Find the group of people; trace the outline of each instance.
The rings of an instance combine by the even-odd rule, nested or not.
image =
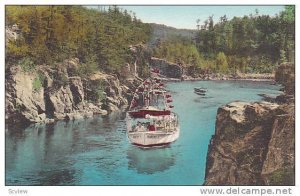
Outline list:
[[[137,125],[134,130],[137,132],[152,131],[156,131],[156,128],[155,123],[151,123],[149,122],[145,124],[143,122],[143,124],[140,122],[138,122]],[[145,126],[146,124],[146,128]]]

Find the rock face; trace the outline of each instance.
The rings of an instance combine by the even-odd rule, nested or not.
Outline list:
[[[281,107],[281,109],[287,112],[281,115],[277,115],[274,120],[272,131],[272,136],[269,142],[267,155],[263,165],[262,171],[262,175],[265,180],[265,184],[276,185],[293,185],[295,184],[294,180],[295,176],[294,172],[295,166],[295,121],[294,104],[289,104]]]
[[[101,84],[104,86],[104,90],[106,94],[106,96],[104,108],[109,111],[116,111],[123,107],[125,109],[128,105],[128,101],[126,98],[126,93],[130,90],[123,85],[121,85],[119,80],[118,80],[116,76],[106,74],[99,72],[97,73],[96,73],[90,77],[90,82],[95,84]]]
[[[11,67],[6,74],[6,78],[5,85],[6,89],[5,100],[6,106],[5,110],[7,122],[18,123],[24,123],[26,124],[32,122],[37,122],[45,120],[46,116],[45,115],[44,88],[37,92],[33,90],[33,86],[32,86],[34,78],[35,78],[34,74],[28,74],[22,72],[20,67]]]
[[[217,114],[215,134],[210,141],[207,157],[205,181],[204,185],[295,185],[295,170],[295,108],[293,96],[294,80],[293,73],[282,68],[281,75],[277,74],[277,79],[284,84],[286,93],[292,93],[284,95],[290,98],[284,98],[285,102],[276,103],[264,102],[249,103],[241,102],[234,102],[219,108]]]
[[[183,71],[181,67],[177,64],[166,61],[166,60],[153,57],[152,57],[150,61],[150,64],[151,68],[156,68],[160,70],[160,74],[161,74],[167,77],[172,78],[181,78],[183,73]]]
[[[272,129],[272,124],[278,105],[265,102],[261,103],[255,103],[251,104],[242,102],[233,102],[218,109],[216,124],[216,131],[214,136],[211,140],[207,160],[206,178],[205,185],[254,185],[263,184],[263,180],[260,175],[263,166],[263,162],[266,156],[268,145],[268,140],[270,140]]]
[[[295,68],[293,64],[289,63],[283,63],[285,64],[281,64],[277,69],[275,75],[275,80],[279,83],[280,83],[284,86],[284,90],[285,94],[290,95],[294,95],[295,93]]]
[[[6,83],[6,92],[5,96],[6,104],[6,124],[26,124],[40,122],[45,122],[62,119],[70,120],[88,117],[94,114],[100,114],[105,115],[109,112],[116,111],[127,107],[128,101],[131,97],[131,92],[128,88],[121,84],[116,76],[106,74],[99,72],[94,74],[87,80],[77,76],[74,71],[79,64],[79,59],[71,59],[53,68],[49,68],[49,66],[38,66],[37,71],[33,72],[24,72],[20,66],[12,66],[6,72],[5,85]],[[102,102],[97,101],[101,95]]]

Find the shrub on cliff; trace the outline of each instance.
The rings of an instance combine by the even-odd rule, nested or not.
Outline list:
[[[58,72],[54,74],[53,77],[54,83],[53,83],[55,88],[65,87],[65,86],[69,84],[69,80],[67,76],[63,73],[62,72]]]
[[[20,61],[19,59],[18,65],[20,65],[21,69],[25,72],[32,72],[34,69],[35,71],[36,65],[32,60],[32,59],[28,57],[26,57],[22,58]]]
[[[40,72],[38,72],[37,76],[35,78],[32,83],[32,86],[34,91],[38,91],[43,87],[44,79],[45,79],[42,73]]]
[[[86,84],[87,96],[87,100],[91,102],[96,103],[100,102],[107,97],[104,91],[104,83],[102,81],[96,80],[94,81],[88,81]]]
[[[82,77],[85,78],[96,72],[96,71],[100,69],[99,68],[97,64],[94,59],[89,59],[89,60],[85,62],[87,63],[81,63],[78,68],[77,68],[75,72],[76,72],[77,75]]]

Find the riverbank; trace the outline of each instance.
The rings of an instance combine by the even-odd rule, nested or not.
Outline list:
[[[234,74],[213,73],[212,71],[204,70],[200,73],[196,74],[192,72],[192,73],[188,71],[187,65],[181,66],[175,63],[167,61],[168,60],[152,57],[149,62],[151,69],[155,69],[160,71],[155,75],[158,75],[162,80],[169,81],[197,81],[220,80],[238,80],[261,81],[274,81],[275,75],[274,73],[242,73],[238,71]]]
[[[240,80],[257,81],[274,81],[275,77],[275,74],[272,73],[268,74],[251,73],[243,74],[239,73],[235,75],[221,74],[216,74],[212,73],[214,74],[207,74],[200,77],[199,77],[183,76],[183,80],[188,81],[196,81],[215,80]]]

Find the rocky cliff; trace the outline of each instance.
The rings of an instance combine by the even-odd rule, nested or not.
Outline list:
[[[181,78],[183,71],[181,67],[177,64],[166,61],[166,60],[153,57],[150,60],[150,66],[151,68],[155,68],[160,70],[160,74],[169,78]]]
[[[119,79],[115,76],[98,72],[93,74],[87,80],[76,75],[76,69],[79,65],[79,59],[71,59],[55,66],[49,66],[43,65],[39,66],[33,71],[25,71],[18,65],[10,67],[6,72],[5,84],[6,88],[5,100],[6,124],[26,124],[40,122],[49,122],[62,119],[70,120],[80,118],[88,117],[94,114],[98,114],[105,115],[109,112],[118,110],[127,107],[129,99],[131,99],[132,93],[128,87],[120,83]],[[138,84],[137,85],[134,80],[126,82],[134,89]]]
[[[207,157],[205,181],[204,185],[294,185],[295,173],[294,174],[295,162],[295,110],[293,89],[294,83],[294,73],[286,70],[292,70],[289,66],[283,65],[278,68],[282,70],[276,73],[276,77],[285,86],[284,91],[287,93],[281,97],[277,103],[263,102],[250,103],[240,102],[234,102],[218,108],[215,133],[210,142]]]

